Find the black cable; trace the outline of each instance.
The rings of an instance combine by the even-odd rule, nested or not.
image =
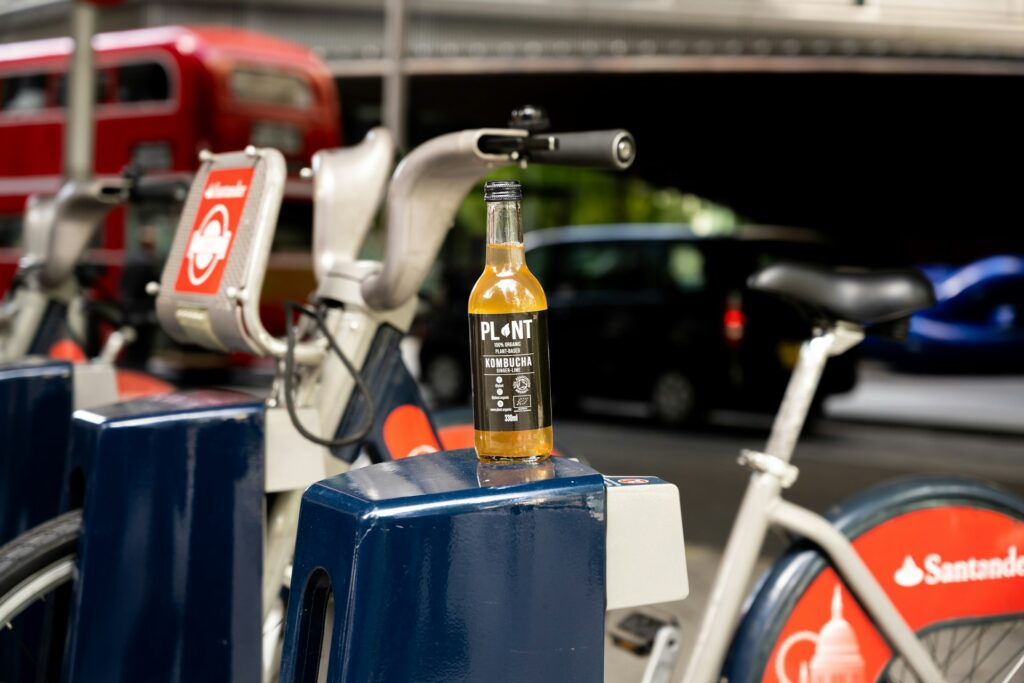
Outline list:
[[[320,313],[315,310],[292,301],[288,301],[284,303],[287,345],[284,361],[285,366],[284,389],[286,407],[290,418],[297,431],[308,440],[331,449],[352,445],[361,441],[368,436],[376,421],[376,411],[372,395],[362,376],[345,355],[328,329]],[[294,315],[295,311],[314,320],[318,328],[327,341],[330,348],[338,357],[345,366],[353,378],[359,391],[366,401],[368,418],[364,427],[351,436],[335,439],[324,439],[308,431],[301,423],[296,412],[294,402],[293,384],[295,371],[294,354],[296,342]]]

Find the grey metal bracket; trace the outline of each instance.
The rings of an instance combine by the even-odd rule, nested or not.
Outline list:
[[[770,475],[778,479],[782,488],[790,488],[799,476],[799,468],[776,456],[753,450],[743,449],[738,459],[738,463],[752,470]]]

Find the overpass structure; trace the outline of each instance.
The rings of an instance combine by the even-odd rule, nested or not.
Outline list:
[[[102,31],[177,23],[219,23],[266,31],[307,45],[321,53],[337,76],[382,76],[393,72],[396,58],[404,75],[486,73],[753,70],[806,70],[1021,73],[1024,63],[1024,0],[515,0],[249,0],[242,2],[223,0],[131,0],[102,11]],[[65,34],[70,0],[0,0],[0,42]]]
[[[1024,75],[1024,0],[516,0],[175,0],[129,0],[102,10],[100,30],[114,30],[171,24],[225,24],[268,32],[307,45],[322,55],[337,78],[383,78],[383,121],[405,142],[408,79],[415,76],[554,73],[791,72]],[[65,34],[71,0],[0,0],[0,42]]]

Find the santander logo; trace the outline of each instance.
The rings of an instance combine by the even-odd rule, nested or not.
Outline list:
[[[193,294],[214,295],[219,289],[240,223],[252,182],[253,168],[211,169],[201,193],[199,202],[181,261],[175,286],[175,291]]]
[[[226,258],[232,234],[229,228],[231,224],[230,215],[224,204],[216,204],[207,213],[202,220],[200,225],[192,234],[184,257],[188,260],[188,278],[191,285],[200,286],[213,274],[216,264]]]
[[[1019,552],[1017,546],[1012,546],[1001,556],[984,558],[970,557],[962,559],[950,560],[944,559],[939,553],[932,553],[925,556],[922,561],[923,568],[917,564],[912,556],[907,555],[893,576],[894,582],[901,587],[912,588],[922,584],[930,586],[1020,578],[1024,578],[1024,557]]]
[[[924,571],[916,564],[911,556],[907,554],[902,565],[894,574],[894,581],[899,585],[905,587],[913,587],[918,585],[924,580]]]

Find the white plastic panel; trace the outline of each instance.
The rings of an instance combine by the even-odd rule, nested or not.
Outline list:
[[[326,448],[304,438],[294,427],[286,409],[282,407],[266,409],[265,419],[265,491],[270,492],[303,489],[331,474],[327,469],[326,465],[331,456]],[[319,431],[320,416],[316,408],[297,408],[297,416],[303,425],[314,431]]]
[[[636,476],[632,477],[606,477],[607,526],[606,531],[606,606],[608,610],[682,600],[689,592],[679,494],[676,486],[655,477]]]
[[[74,409],[92,408],[115,403],[119,401],[115,369],[113,365],[103,362],[73,364],[73,399]]]

